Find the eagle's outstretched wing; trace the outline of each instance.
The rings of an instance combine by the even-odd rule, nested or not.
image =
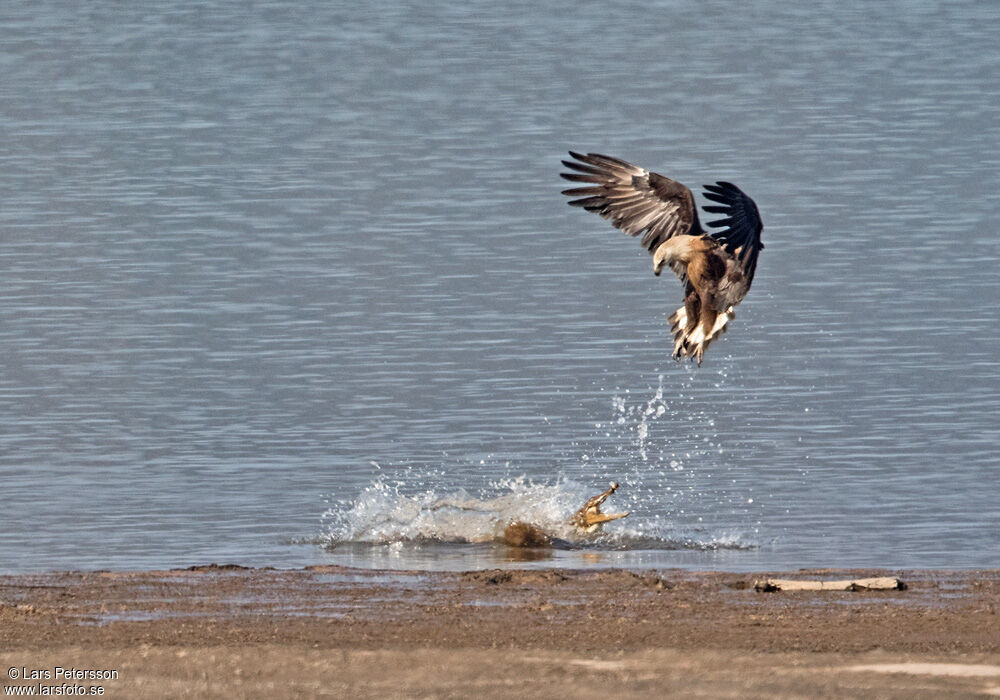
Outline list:
[[[654,272],[658,275],[663,264],[668,264],[685,284],[685,303],[669,317],[675,341],[674,356],[694,358],[700,364],[707,346],[723,332],[734,315],[734,310],[749,290],[762,246],[762,222],[754,201],[733,184],[721,181],[705,187],[705,197],[712,203],[703,207],[706,212],[725,216],[708,224],[714,231],[708,234],[701,228],[691,191],[680,183],[617,158],[591,153],[584,155],[570,151],[573,160],[562,161],[572,172],[562,172],[562,178],[587,185],[562,191],[566,195],[577,198],[568,203],[595,212],[629,235],[642,237],[642,244],[654,257]]]
[[[739,260],[748,280],[752,280],[760,250],[764,247],[760,236],[763,226],[757,207],[753,200],[737,187],[729,182],[720,181],[713,185],[704,185],[704,196],[711,201],[718,202],[722,206],[708,205],[702,207],[706,212],[724,214],[725,218],[709,222],[708,226],[714,229],[726,228],[720,231],[712,231],[708,234],[725,247],[726,251]]]
[[[566,167],[577,172],[561,173],[562,178],[575,182],[592,183],[588,186],[564,190],[563,194],[578,198],[568,203],[597,213],[630,236],[642,235],[641,244],[652,254],[663,242],[677,235],[699,235],[703,233],[690,189],[679,182],[613,157],[592,153],[585,155],[570,151],[573,161],[562,161]]]

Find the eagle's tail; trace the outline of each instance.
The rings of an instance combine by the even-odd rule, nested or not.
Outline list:
[[[736,317],[732,305],[723,313],[718,314],[710,329],[701,320],[689,331],[686,306],[682,306],[668,318],[675,343],[673,354],[675,358],[695,358],[700,366],[704,354],[711,342],[727,330],[728,322]]]

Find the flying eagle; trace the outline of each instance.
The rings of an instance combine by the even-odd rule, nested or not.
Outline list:
[[[693,358],[700,364],[708,345],[725,330],[729,321],[735,317],[733,309],[745,297],[752,283],[759,253],[764,247],[761,241],[762,222],[754,201],[733,184],[720,181],[713,185],[705,185],[704,197],[719,204],[703,206],[704,211],[726,217],[707,223],[714,231],[707,233],[701,226],[691,190],[679,182],[613,157],[592,153],[585,155],[570,151],[573,160],[561,161],[571,171],[560,175],[568,181],[590,183],[586,186],[564,190],[563,194],[575,198],[568,203],[596,213],[627,234],[642,237],[641,243],[653,256],[653,271],[657,276],[667,264],[683,282],[685,289],[684,305],[669,317],[674,340],[674,358]]]

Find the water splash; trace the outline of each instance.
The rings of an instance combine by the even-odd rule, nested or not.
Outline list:
[[[582,501],[579,494],[583,492],[580,486],[564,481],[544,485],[521,477],[491,483],[488,488],[474,496],[464,489],[443,493],[435,489],[412,490],[412,481],[377,478],[355,500],[334,505],[323,516],[331,541],[383,543],[413,540],[474,543],[495,541],[509,523],[520,520],[535,524],[558,537],[572,536],[569,518]]]
[[[665,530],[666,522],[659,517],[630,519],[610,524],[598,537],[581,535],[570,523],[571,516],[595,490],[582,484],[565,479],[550,483],[539,483],[522,477],[498,481],[474,495],[463,489],[443,493],[435,489],[413,490],[411,481],[378,477],[357,498],[333,503],[322,518],[326,526],[325,542],[330,546],[353,544],[389,545],[408,542],[461,543],[486,543],[499,541],[506,526],[515,520],[532,523],[557,539],[562,547],[594,547],[608,549],[743,549],[754,546],[734,533],[711,534],[706,532],[675,533],[672,537]]]
[[[635,434],[635,443],[642,461],[648,462],[647,442],[649,434],[649,422],[660,418],[667,412],[668,406],[664,400],[663,376],[661,373],[658,377],[658,384],[655,392],[651,398],[647,400],[644,406],[640,403],[630,406],[627,403],[625,398],[617,395],[612,398],[612,406],[617,415],[614,421],[616,425],[623,426],[630,424]]]
[[[631,459],[632,471],[645,472],[650,464],[665,465],[675,472],[683,471],[685,459],[700,458],[723,454],[725,450],[715,435],[715,421],[703,408],[699,408],[694,400],[693,378],[689,377],[677,383],[675,395],[668,399],[665,394],[664,375],[658,374],[657,385],[649,399],[632,400],[630,389],[612,396],[612,418],[608,422],[595,424],[595,428],[603,431],[603,437],[609,439],[615,453],[638,454],[638,461]],[[607,445],[601,445],[587,459],[597,461],[607,457]],[[668,434],[655,435],[653,429],[661,420],[669,430]]]
[[[593,425],[593,433],[573,445],[580,451],[584,469],[569,468],[570,474],[608,474],[625,484],[617,503],[634,512],[629,524],[659,539],[674,541],[689,539],[704,543],[727,539],[742,543],[758,541],[761,505],[754,500],[753,487],[730,457],[734,435],[731,426],[721,432],[704,396],[727,382],[727,368],[721,368],[713,373],[689,368],[687,372],[657,373],[655,382],[646,392],[617,388],[610,391],[610,417]]]
[[[758,529],[750,524],[750,495],[731,478],[722,439],[701,399],[706,377],[688,373],[657,374],[655,386],[637,396],[630,390],[615,389],[611,395],[611,416],[593,425],[594,433],[573,444],[552,480],[538,481],[515,475],[520,471],[506,461],[493,472],[513,477],[488,482],[481,489],[459,488],[453,475],[466,469],[371,464],[377,469],[372,480],[356,497],[333,502],[324,515],[324,542],[333,547],[350,544],[398,546],[405,543],[482,544],[498,542],[508,524],[520,520],[536,525],[568,547],[635,550],[694,549],[756,549]],[[603,490],[611,479],[624,485],[607,506],[607,511],[631,511],[631,517],[608,525],[598,538],[581,536],[570,524],[570,517],[588,498]],[[719,372],[719,381],[725,381],[725,371]]]

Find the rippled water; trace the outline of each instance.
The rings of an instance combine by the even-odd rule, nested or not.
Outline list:
[[[997,445],[1000,440],[1000,243],[995,221],[1000,202],[1000,54],[995,37],[1000,6],[983,2],[760,3],[738,12],[728,3],[581,3],[555,9],[532,3],[165,2],[148,4],[42,2],[4,4],[0,114],[0,570],[153,567],[216,561],[294,566],[321,561],[438,568],[507,564],[512,554],[482,537],[505,518],[524,513],[554,523],[613,479],[623,482],[613,505],[634,511],[601,543],[552,552],[541,564],[764,568],[859,565],[969,567],[1000,566]],[[559,161],[568,148],[614,153],[690,184],[732,179],[755,198],[765,219],[765,244],[753,290],[700,369],[673,363],[666,317],[681,300],[676,280],[651,276],[649,259],[636,243],[562,200]],[[447,504],[460,501],[482,513],[472,522]]]

